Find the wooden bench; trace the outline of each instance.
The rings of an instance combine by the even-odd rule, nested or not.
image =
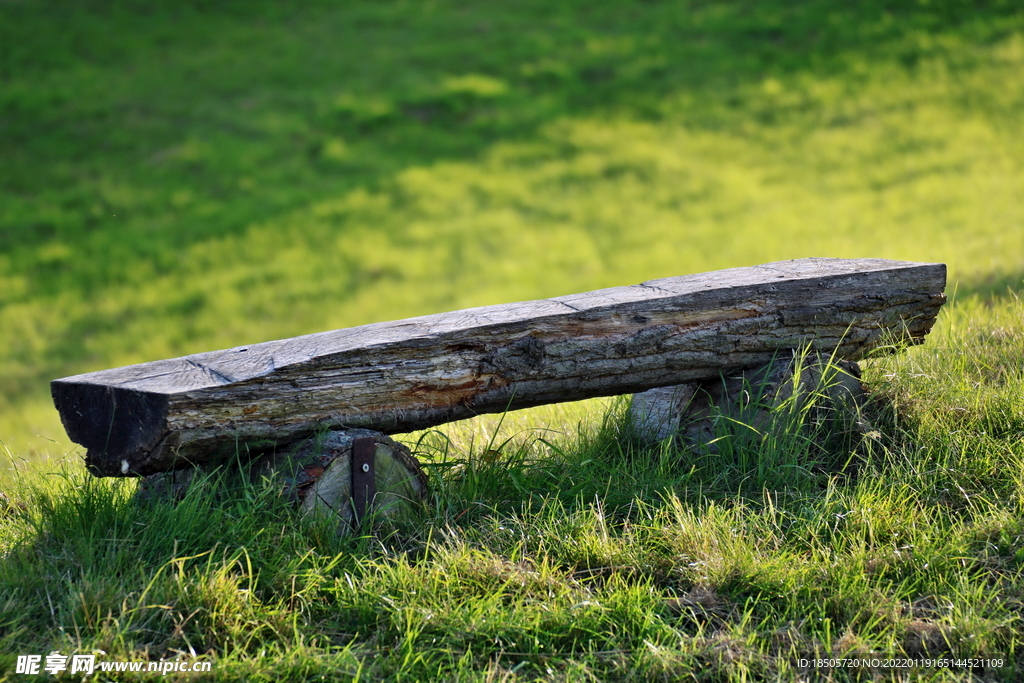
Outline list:
[[[917,344],[927,335],[944,300],[945,265],[884,260],[812,258],[670,278],[544,300],[484,307],[326,332],[67,377],[52,381],[52,396],[70,439],[86,447],[86,467],[96,476],[139,476],[217,461],[253,445],[288,444],[325,429],[363,428],[386,434],[408,432],[482,414],[558,402],[629,393],[702,380],[767,363],[781,350],[810,347],[852,361],[883,345]]]

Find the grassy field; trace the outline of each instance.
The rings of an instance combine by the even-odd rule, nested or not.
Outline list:
[[[330,527],[303,520],[279,495],[280,483],[239,484],[218,474],[195,484],[182,503],[133,501],[133,481],[90,479],[78,466],[50,476],[26,472],[0,521],[0,668],[13,672],[15,653],[97,653],[106,660],[212,662],[209,674],[180,674],[180,680],[748,681],[767,680],[1017,681],[1024,647],[1024,412],[1019,399],[1024,386],[1024,303],[1014,300],[996,305],[963,304],[947,315],[927,346],[866,364],[866,379],[876,401],[867,415],[877,430],[840,451],[823,450],[785,419],[755,435],[743,429],[722,429],[718,454],[679,451],[667,443],[645,447],[630,439],[618,405],[610,405],[603,420],[580,421],[571,409],[545,415],[544,430],[517,414],[483,428],[424,434],[417,448],[433,482],[427,509],[406,523],[377,526],[375,535],[339,540]],[[821,657],[985,660],[982,666],[826,669],[800,664]],[[151,680],[154,674],[111,675],[113,680]],[[481,456],[493,444],[501,444],[498,458]]]
[[[1024,285],[1024,14],[1016,2],[511,2],[210,2],[9,0],[0,4],[0,424],[7,509],[0,514],[0,675],[15,680],[15,654],[103,650],[112,659],[208,658],[213,680],[815,680],[1018,680],[1010,663],[1024,652],[1024,305],[1011,293]],[[831,453],[790,432],[724,436],[735,446],[716,456],[639,445],[624,436],[621,402],[553,407],[453,426],[415,440],[433,481],[430,504],[416,524],[378,529],[377,536],[338,540],[278,500],[273,484],[234,486],[213,476],[178,506],[134,503],[134,483],[87,479],[48,399],[47,381],[67,374],[363,323],[803,256],[874,256],[949,263],[955,299],[924,347],[865,366],[878,434]],[[1002,658],[1004,667],[906,670],[802,670],[797,661],[830,656]],[[496,463],[479,456],[510,437]]]
[[[804,256],[875,256],[947,262],[960,287],[1002,289],[1024,278],[1024,36],[1017,3],[707,3],[304,3],[301,10],[272,3],[18,1],[0,4],[0,437],[19,457],[60,456],[69,447],[47,397],[49,379],[83,371],[453,308],[551,296],[660,277]]]

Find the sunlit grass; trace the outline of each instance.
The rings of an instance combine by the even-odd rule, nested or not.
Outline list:
[[[16,654],[104,650],[111,659],[210,658],[213,680],[813,680],[801,657],[985,657],[1005,660],[1002,668],[918,671],[923,681],[1013,681],[1022,651],[1024,544],[1024,305],[1008,292],[1024,279],[1024,20],[1012,3],[737,3],[312,3],[288,11],[279,3],[0,2],[0,481],[0,672],[12,671]],[[807,413],[781,410],[760,432],[722,421],[717,451],[642,443],[630,433],[621,400],[605,399],[482,417],[399,438],[413,447],[431,479],[427,504],[416,519],[378,525],[373,535],[337,538],[329,525],[304,520],[280,495],[280,482],[204,473],[181,502],[134,500],[135,482],[91,479],[62,433],[45,388],[55,376],[339,327],[491,303],[552,296],[666,276],[803,256],[868,256],[946,262],[959,289],[923,346],[864,363],[870,433],[818,442]],[[905,680],[904,671],[830,671],[834,680]]]
[[[411,51],[437,60],[426,65],[383,51],[350,81],[310,82],[302,106],[291,106],[270,74],[242,72],[250,95],[225,96],[224,50],[173,47],[166,67],[143,50],[121,89],[98,100],[97,82],[120,67],[103,61],[79,68],[48,66],[49,81],[11,71],[4,104],[18,132],[4,181],[4,245],[0,255],[0,435],[21,456],[71,450],[48,402],[47,381],[67,374],[328,329],[478,305],[552,296],[659,277],[806,256],[867,256],[947,262],[954,280],[975,288],[988,280],[1019,288],[1024,270],[1024,171],[1020,111],[1024,101],[1024,41],[1019,16],[995,13],[969,29],[951,24],[932,33],[907,29],[878,44],[837,34],[835,50],[758,37],[782,62],[770,68],[739,61],[723,76],[716,67],[744,54],[742,32],[776,24],[770,13],[754,15],[752,27],[739,29],[732,4],[688,13],[653,7],[628,19],[652,34],[608,33],[603,13],[580,25],[582,52],[567,51],[555,41],[542,48],[510,44],[507,62],[469,65],[464,54],[474,42],[438,43],[438,31],[454,30],[443,12],[405,15],[393,25],[389,8],[354,5],[352,19],[375,29],[330,53],[334,70],[350,65],[361,40],[414,35]],[[226,46],[255,32],[298,59],[300,34],[346,17],[320,7],[291,33],[218,15]],[[100,111],[114,116],[119,101],[130,102],[111,153],[64,157],[60,149],[102,149]],[[702,42],[674,43],[669,27],[651,28],[668,15],[684,34],[712,30],[703,72],[691,61]],[[47,93],[79,88],[83,98],[46,110],[28,84]],[[372,91],[374,69],[399,70],[404,77]],[[157,94],[181,98],[187,82],[196,110],[180,110]],[[532,16],[526,7],[492,17],[513,27]],[[80,136],[61,111],[88,110]],[[811,4],[791,9],[804,22],[827,10]],[[53,128],[33,128],[32,110],[57,118]],[[889,31],[884,17],[865,14],[865,30]],[[202,64],[211,69],[198,86],[186,77]],[[542,31],[561,31],[569,15],[560,16]],[[167,123],[179,114],[187,118],[183,130]],[[137,16],[140,31],[156,26]],[[252,61],[268,58],[249,46]],[[45,170],[31,160],[54,159]]]
[[[110,658],[140,659],[194,653],[214,660],[213,679],[308,680],[316,677],[493,680],[623,680],[638,676],[646,680],[799,680],[799,660],[820,657],[996,658],[1004,667],[973,670],[977,681],[1015,680],[1014,662],[1022,653],[1020,580],[1024,559],[1024,443],[1006,415],[1001,393],[1007,382],[1006,340],[1024,338],[1024,305],[1012,298],[987,306],[969,300],[945,311],[932,344],[866,364],[867,386],[875,400],[867,415],[879,431],[831,473],[797,468],[782,482],[770,471],[728,472],[668,443],[647,447],[624,436],[621,404],[537,409],[532,415],[557,429],[533,430],[515,414],[414,436],[413,443],[432,478],[428,504],[418,519],[377,527],[375,537],[336,538],[326,526],[306,522],[279,496],[279,482],[231,484],[220,475],[200,477],[182,502],[132,500],[133,481],[91,479],[78,467],[54,477],[36,472],[11,489],[0,523],[3,652],[105,650]],[[777,457],[769,439],[736,442],[750,460]],[[968,681],[966,670],[918,670],[930,680]],[[957,387],[972,386],[974,401],[966,407]],[[963,407],[956,430],[939,427]],[[877,670],[883,680],[900,680],[893,671]]]

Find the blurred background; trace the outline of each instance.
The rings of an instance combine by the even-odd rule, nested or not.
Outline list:
[[[768,0],[460,1],[4,0],[0,2],[0,440],[10,457],[30,463],[76,455],[49,400],[50,379],[99,369],[389,319],[636,283],[648,279],[806,256],[871,257],[947,262],[955,296],[1007,297],[1024,279],[1024,5],[1014,0]]]

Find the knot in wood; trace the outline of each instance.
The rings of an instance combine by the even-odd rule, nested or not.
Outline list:
[[[490,373],[521,375],[535,374],[541,366],[546,355],[544,342],[533,335],[527,335],[509,344],[496,349],[481,360],[481,374]]]
[[[669,338],[678,329],[673,325],[660,325],[644,328],[617,343],[613,347],[614,352],[620,357],[628,357],[646,354],[658,350],[662,342]]]

